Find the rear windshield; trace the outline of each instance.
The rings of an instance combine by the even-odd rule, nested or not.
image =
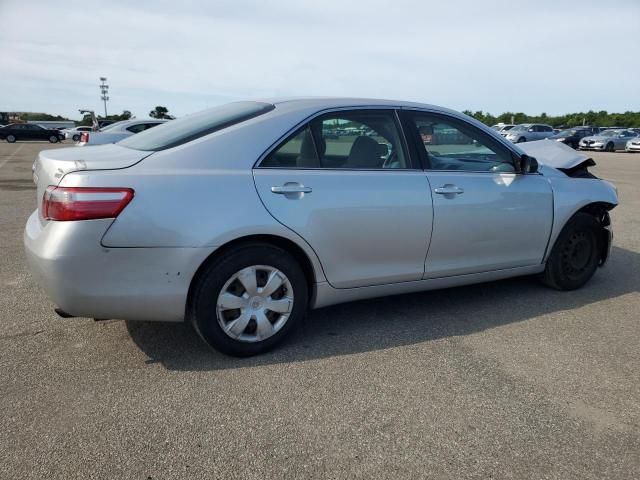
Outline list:
[[[191,141],[214,132],[242,122],[273,110],[275,106],[271,104],[247,101],[231,103],[186,116],[163,124],[122,140],[117,144],[133,149],[147,151],[158,151],[174,147]]]

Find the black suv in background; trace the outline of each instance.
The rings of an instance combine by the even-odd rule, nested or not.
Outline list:
[[[56,143],[65,139],[65,135],[56,129],[47,129],[35,124],[29,124],[23,123],[17,124],[13,123],[0,128],[0,139],[12,143],[18,140],[47,140],[52,143]]]
[[[573,148],[577,149],[580,140],[585,137],[598,134],[600,130],[598,127],[589,127],[583,126],[581,127],[575,127],[566,129],[559,132],[548,138],[550,140],[560,141]]]

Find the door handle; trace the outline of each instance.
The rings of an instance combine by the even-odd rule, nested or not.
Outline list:
[[[276,194],[283,194],[304,193],[311,193],[313,188],[308,187],[298,184],[290,184],[288,183],[282,186],[272,186],[271,191]]]
[[[434,191],[436,194],[449,195],[461,194],[465,192],[464,191],[463,189],[452,184],[446,184],[442,186],[435,188]]]

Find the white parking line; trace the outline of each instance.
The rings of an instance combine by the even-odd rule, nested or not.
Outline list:
[[[21,150],[24,145],[25,144],[20,144],[17,149],[4,160],[0,162],[0,168],[1,168],[10,160]]]

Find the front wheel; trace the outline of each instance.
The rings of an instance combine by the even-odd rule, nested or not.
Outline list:
[[[609,142],[606,146],[606,151],[609,152],[615,152],[615,147],[613,143],[611,142]]]
[[[72,137],[72,139],[74,142],[78,142],[80,139],[80,135],[76,134],[75,133]]]
[[[6,141],[9,143],[15,143],[16,141],[16,137],[13,135],[7,135],[6,137]]]
[[[58,136],[52,135],[49,138],[49,142],[52,143],[57,143],[59,140]]]
[[[543,282],[553,288],[560,290],[573,290],[581,287],[592,277],[600,261],[601,245],[600,225],[594,216],[584,213],[577,213],[566,225],[561,232],[551,252],[542,277]]]
[[[522,143],[526,142],[526,138],[524,137],[520,137],[517,141],[516,143]]]
[[[308,290],[306,278],[302,269],[296,260],[284,250],[268,244],[247,244],[225,254],[208,265],[196,281],[188,314],[190,321],[202,338],[212,347],[224,353],[235,356],[250,356],[268,351],[277,345],[306,314],[308,299]]]

